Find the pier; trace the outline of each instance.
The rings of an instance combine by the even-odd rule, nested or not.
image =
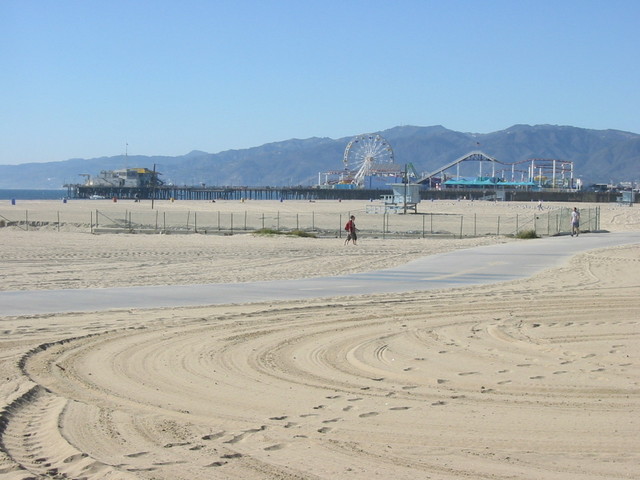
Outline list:
[[[315,187],[276,187],[262,186],[254,187],[232,186],[227,187],[177,186],[169,186],[165,185],[141,187],[93,186],[75,184],[66,186],[68,193],[68,197],[79,199],[97,197],[121,199],[192,200],[203,200],[207,201],[226,200],[327,200],[335,199],[356,200],[378,199],[383,195],[390,195],[392,190],[344,189],[330,189]]]
[[[68,198],[77,199],[86,199],[97,196],[110,199],[145,200],[202,200],[206,201],[229,200],[372,200],[376,201],[393,194],[392,189],[347,189],[298,186],[294,187],[246,186],[213,186],[209,187],[197,186],[172,186],[164,185],[140,187],[94,186],[74,184],[65,186]],[[461,199],[480,200],[527,201],[555,201],[608,203],[617,201],[619,193],[611,192],[572,191],[551,189],[540,190],[500,189],[449,188],[442,190],[430,189],[420,190],[420,199],[425,200],[457,200]],[[638,200],[633,197],[633,203]]]

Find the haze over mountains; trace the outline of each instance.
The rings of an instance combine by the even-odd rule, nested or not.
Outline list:
[[[177,185],[264,186],[315,185],[318,181],[318,172],[343,169],[342,159],[346,145],[352,137],[366,132],[355,132],[353,136],[337,139],[325,138],[293,139],[240,150],[232,150],[216,153],[193,151],[180,157],[124,155],[87,159],[73,159],[59,162],[0,165],[0,188],[42,189],[57,189],[68,183],[84,183],[83,173],[97,176],[101,171],[130,167],[156,168],[164,182]],[[566,126],[544,125],[515,125],[507,129],[486,134],[476,134],[453,131],[441,126],[420,127],[414,126],[401,126],[379,132],[391,145],[395,154],[395,162],[401,165],[411,163],[419,173],[432,171],[474,150],[479,150],[503,162],[513,162],[535,158],[556,159],[574,162],[574,177],[582,179],[583,184],[596,183],[640,182],[640,134],[614,130],[595,130]]]

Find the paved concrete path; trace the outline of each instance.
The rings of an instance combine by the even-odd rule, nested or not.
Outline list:
[[[421,291],[502,282],[529,277],[539,271],[561,265],[575,254],[589,250],[628,244],[640,244],[640,232],[583,234],[578,237],[563,236],[520,241],[473,248],[424,257],[401,266],[372,272],[331,277],[228,284],[149,286],[94,289],[9,291],[0,292],[0,316],[10,316],[67,312],[100,311],[113,309],[194,306],[330,297],[335,296]]]

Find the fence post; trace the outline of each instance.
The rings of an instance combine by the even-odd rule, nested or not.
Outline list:
[[[550,219],[549,212],[547,212],[547,236],[550,236]]]
[[[157,210],[156,209],[155,222],[155,230],[156,234],[158,230],[158,215],[159,211]]]
[[[217,214],[217,221],[218,231],[220,231],[220,211],[218,211]]]
[[[464,217],[462,214],[460,217],[460,237],[458,238],[462,239],[463,237],[463,223]]]
[[[422,238],[425,238],[425,217],[426,216],[422,215]]]
[[[93,234],[93,210],[91,210],[90,223],[90,233]]]
[[[383,218],[382,227],[382,233],[383,239],[385,239],[386,229],[386,218],[387,214],[386,209],[385,210],[383,213],[383,215],[382,220]]]
[[[197,228],[197,212],[198,211],[194,212],[194,233],[198,233]]]
[[[28,214],[28,210],[25,210],[25,225],[27,232],[29,229]]]
[[[231,212],[230,217],[230,233],[233,234],[233,212]]]
[[[300,214],[296,213],[296,230],[299,230],[299,215]]]
[[[263,212],[262,214],[262,227],[263,231],[265,227],[265,217]]]
[[[244,216],[244,231],[247,231],[247,212],[245,209]]]
[[[339,238],[342,238],[342,216],[340,213],[339,218],[339,226],[338,230],[339,234]]]
[[[516,214],[516,228],[515,233],[517,236],[519,229],[519,221],[518,214]]]
[[[498,216],[497,219],[497,234],[495,235],[499,236],[500,234],[500,216]]]

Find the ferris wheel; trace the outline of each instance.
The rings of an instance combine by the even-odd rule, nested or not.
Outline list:
[[[346,170],[350,170],[355,172],[353,183],[362,184],[365,176],[381,173],[382,174],[391,170],[395,170],[394,165],[394,154],[392,149],[387,140],[378,134],[363,134],[355,137],[349,142],[345,150],[343,161]]]

